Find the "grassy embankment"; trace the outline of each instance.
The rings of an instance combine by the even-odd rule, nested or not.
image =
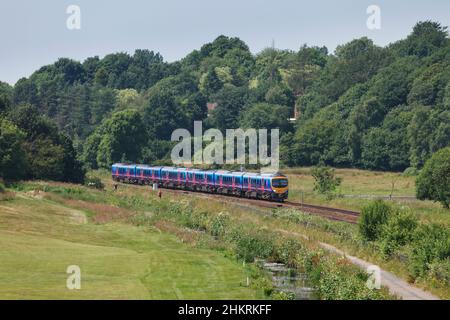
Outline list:
[[[130,212],[112,206],[86,202],[81,207],[77,201],[58,202],[42,194],[42,192],[17,192],[13,200],[9,195],[6,200],[0,202],[0,299],[184,299],[251,299],[263,297],[262,291],[245,285],[249,270],[237,262],[216,251],[197,247],[183,243],[175,236],[155,228],[144,228],[121,222]],[[66,270],[69,265],[78,265],[81,269],[81,290],[67,290],[66,285]],[[120,217],[114,220],[106,218],[109,213]],[[104,214],[95,217],[100,211]]]
[[[283,219],[248,208],[237,207],[226,203],[195,197],[183,196],[165,193],[162,200],[157,199],[156,195],[149,191],[148,187],[121,185],[117,192],[113,192],[110,179],[105,175],[106,191],[94,190],[84,187],[67,184],[36,182],[20,184],[16,189],[18,196],[38,192],[39,197],[43,197],[43,201],[87,213],[89,223],[84,225],[96,229],[117,227],[136,228],[130,225],[141,226],[131,232],[129,241],[136,243],[134,232],[152,233],[155,229],[175,234],[181,241],[190,245],[193,251],[207,248],[222,251],[221,257],[226,256],[232,257],[242,263],[243,260],[249,262],[256,258],[264,258],[268,260],[284,262],[309,274],[318,290],[320,299],[378,299],[387,297],[385,290],[378,292],[367,289],[365,285],[366,275],[343,259],[327,253],[320,249],[314,241],[306,241],[297,231],[297,226]],[[246,264],[246,271],[249,276],[253,295],[257,290],[261,297],[261,289],[267,296],[274,293],[270,283],[250,264]],[[167,277],[174,283],[173,275],[167,266],[156,263],[153,268],[161,267],[162,277],[156,272],[148,274],[156,279]],[[194,272],[183,276],[186,282],[185,297],[192,288],[202,287],[191,280],[196,278]],[[238,270],[223,270],[228,278]],[[205,291],[203,297],[214,298],[218,296]],[[11,269],[15,269],[17,257],[11,259]],[[220,288],[220,282],[211,284],[214,289]],[[230,290],[226,293],[217,297],[230,297]],[[145,248],[149,239],[144,239],[141,245]],[[227,261],[236,267],[236,260]],[[286,297],[275,293],[274,298]],[[251,289],[239,287],[240,292]],[[108,239],[104,245],[112,246]],[[19,200],[15,200],[6,202],[9,204]],[[218,275],[222,281],[224,275]],[[183,260],[178,264],[183,267]],[[104,272],[111,268],[105,267]],[[240,294],[245,297],[245,292]]]
[[[281,230],[290,234],[300,234],[308,236],[312,243],[319,241],[330,243],[352,254],[377,264],[402,278],[439,296],[443,298],[450,298],[449,286],[433,278],[411,278],[405,252],[387,258],[381,254],[377,243],[369,243],[362,240],[359,235],[357,226],[338,222],[334,222],[300,213],[298,211],[290,212],[279,211],[266,215],[261,215],[261,210],[250,210],[237,206],[232,206],[237,202],[231,198],[228,204],[202,199],[193,200],[187,195],[191,205],[199,210],[207,210],[213,212],[230,212],[237,223],[251,223],[269,230]],[[393,195],[414,196],[414,177],[405,177],[400,174],[393,173],[370,172],[359,170],[338,169],[336,173],[344,178],[340,192],[343,194],[388,195],[392,190],[392,181],[395,181]],[[305,191],[305,202],[355,209],[358,210],[372,201],[370,199],[350,198],[339,198],[329,201],[313,192],[313,179],[308,173],[307,169],[293,169],[297,175],[299,170],[303,172],[301,176],[292,176],[292,171],[288,173],[290,179],[292,195],[294,199],[299,195],[299,190]],[[440,205],[429,201],[405,200],[395,200],[392,205],[407,207],[419,217],[421,223],[437,223],[448,225],[449,220],[448,210],[442,209]],[[175,196],[165,193],[169,198],[180,199],[179,195]],[[136,186],[122,186],[127,189],[136,190]],[[108,174],[104,174],[105,181],[109,183]]]

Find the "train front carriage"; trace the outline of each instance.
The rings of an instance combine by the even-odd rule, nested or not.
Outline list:
[[[286,176],[279,174],[277,174],[272,177],[271,178],[271,191],[272,189],[271,199],[278,201],[283,201],[288,198],[288,180]]]

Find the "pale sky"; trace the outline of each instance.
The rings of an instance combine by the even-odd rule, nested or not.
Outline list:
[[[21,77],[27,77],[41,66],[55,62],[61,56],[83,61],[87,57],[97,55],[101,57],[109,53],[118,52],[133,53],[135,49],[150,49],[161,53],[166,61],[178,60],[193,50],[223,34],[240,38],[248,44],[252,52],[256,53],[274,43],[277,48],[297,50],[302,44],[325,46],[331,51],[338,45],[359,37],[367,36],[380,46],[406,37],[416,22],[431,19],[450,27],[450,0],[338,0],[228,0],[224,1],[206,0],[42,0],[0,0],[0,80],[13,84]],[[81,10],[81,30],[70,30],[65,26],[68,15],[65,11],[69,5],[78,5]],[[381,30],[369,30],[365,24],[369,16],[366,12],[368,5],[378,5],[381,10]]]

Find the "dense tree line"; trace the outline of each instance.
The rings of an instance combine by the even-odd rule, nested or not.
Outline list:
[[[331,55],[325,47],[303,46],[297,51],[268,48],[255,55],[241,39],[221,36],[173,63],[166,63],[160,54],[146,50],[136,50],[134,54],[118,53],[86,59],[83,63],[64,58],[35,72],[28,78],[21,79],[12,87],[0,82],[0,111],[3,115],[1,142],[13,140],[22,145],[31,171],[25,171],[30,178],[54,175],[54,179],[69,180],[67,168],[78,167],[80,160],[85,166],[94,168],[107,166],[116,161],[132,161],[153,162],[167,159],[171,149],[170,135],[175,128],[192,129],[194,120],[204,120],[204,128],[280,128],[282,162],[288,166],[319,164],[385,170],[403,170],[409,167],[421,168],[433,152],[450,145],[450,42],[446,28],[435,22],[425,21],[417,24],[407,38],[381,48],[365,37],[340,45]],[[48,163],[51,168],[43,174],[39,158],[46,159],[46,153],[58,156],[62,151],[71,154]],[[19,113],[30,112],[29,124],[45,123],[38,133],[24,122]],[[64,168],[51,167],[60,161],[67,161]],[[0,161],[10,161],[20,156],[12,154]],[[207,102],[216,104],[216,108],[208,113]],[[299,117],[294,123],[287,120],[295,115],[295,109]]]

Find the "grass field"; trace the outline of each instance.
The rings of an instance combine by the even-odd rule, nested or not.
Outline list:
[[[303,197],[304,203],[319,204],[346,209],[361,210],[362,207],[371,201],[370,196],[374,197],[378,196],[387,197],[392,194],[394,203],[411,208],[423,221],[442,223],[450,225],[450,214],[449,210],[443,209],[440,204],[429,201],[421,201],[414,199],[395,199],[395,197],[415,197],[415,177],[404,176],[400,173],[382,172],[353,169],[336,169],[336,176],[342,177],[342,183],[337,191],[338,195],[359,196],[367,196],[367,198],[349,197],[337,197],[329,201],[325,197],[314,192],[314,179],[310,173],[310,168],[289,168],[281,171],[289,177],[289,200],[294,201],[301,201]]]
[[[21,194],[13,200],[0,202],[0,299],[209,299],[253,299],[259,297],[256,291],[243,285],[246,280],[246,271],[240,264],[218,252],[191,246],[183,243],[174,236],[155,229],[143,229],[133,226],[119,223],[91,224],[83,212],[48,200]],[[81,290],[67,290],[66,285],[67,276],[66,270],[69,265],[78,265],[81,269]]]
[[[233,260],[214,250],[201,249],[192,239],[169,226],[157,225],[153,228],[142,229],[130,224],[129,218],[137,212],[151,214],[157,207],[162,208],[172,201],[185,201],[198,212],[229,213],[235,224],[252,223],[260,227],[287,233],[299,233],[309,237],[313,246],[316,241],[330,243],[352,254],[377,264],[407,280],[408,274],[405,263],[397,258],[386,260],[381,257],[377,249],[353,240],[358,234],[357,227],[330,222],[334,226],[292,223],[268,212],[263,214],[260,209],[241,207],[233,197],[226,203],[192,195],[174,194],[163,191],[162,200],[148,186],[120,185],[118,191],[113,191],[112,181],[108,172],[103,171],[94,173],[100,175],[106,186],[104,191],[62,183],[48,182],[29,182],[20,184],[14,189],[17,193],[15,200],[0,201],[0,281],[1,287],[10,290],[0,292],[0,297],[20,298],[24,297],[39,298],[49,297],[64,298],[212,298],[263,298],[262,293],[241,285],[245,281],[249,271]],[[340,194],[389,195],[392,179],[396,179],[394,195],[414,195],[414,179],[390,173],[380,173],[355,170],[338,169],[336,174],[344,178]],[[329,201],[313,191],[313,180],[307,168],[285,170],[290,179],[290,200],[299,199],[300,191],[304,192],[305,202],[355,209],[359,209],[372,200],[351,198],[337,198]],[[439,204],[427,201],[402,201],[393,202],[410,207],[422,220],[450,224],[449,211],[442,209]],[[65,289],[66,269],[69,264],[79,264],[82,270],[82,290],[74,292]],[[435,288],[430,283],[421,281],[415,284],[447,299],[449,290]],[[176,235],[163,234],[159,229]],[[35,190],[42,190],[36,196]]]

